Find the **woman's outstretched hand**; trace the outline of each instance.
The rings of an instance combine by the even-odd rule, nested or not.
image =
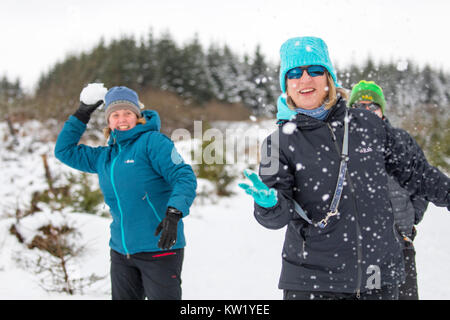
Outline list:
[[[277,196],[277,191],[272,188],[268,188],[261,180],[257,173],[251,171],[245,168],[244,174],[252,183],[252,185],[247,184],[243,183],[238,184],[240,188],[242,188],[245,192],[253,197],[255,202],[260,206],[267,208],[272,207],[276,205],[278,201]]]

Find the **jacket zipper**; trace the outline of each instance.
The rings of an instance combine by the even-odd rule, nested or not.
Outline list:
[[[356,298],[359,299],[360,297],[362,277],[362,245],[361,241],[362,237],[361,229],[359,221],[359,216],[357,204],[354,194],[355,189],[349,174],[347,171],[346,175],[350,188],[355,209],[356,233],[357,237],[356,242],[357,240],[357,262],[358,268],[357,279],[356,294]],[[335,134],[332,129],[329,123],[327,121],[327,125],[332,135],[332,139],[339,155],[340,155],[339,148]]]
[[[128,259],[130,258],[130,255],[127,247],[125,241],[125,236],[123,222],[123,217],[124,217],[120,202],[120,200],[114,181],[114,167],[117,160],[120,155],[121,151],[121,147],[119,143],[117,142],[115,138],[114,139],[114,143],[117,143],[118,149],[118,153],[116,157],[114,158],[112,162],[110,176],[111,182],[115,196],[120,214],[120,222],[121,232],[122,244],[125,251]]]

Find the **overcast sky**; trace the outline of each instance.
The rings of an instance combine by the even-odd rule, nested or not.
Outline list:
[[[410,58],[421,65],[428,63],[436,68],[450,71],[450,1],[446,0],[308,0],[225,0],[221,1],[205,0],[119,0],[0,0],[0,75],[6,74],[10,79],[19,78],[25,88],[32,89],[41,74],[69,54],[90,50],[102,37],[107,41],[125,35],[145,36],[151,28],[157,37],[167,29],[179,44],[191,40],[196,33],[204,45],[212,43],[227,44],[237,53],[252,53],[256,45],[260,43],[263,53],[272,61],[277,63],[280,44],[289,37],[311,35],[321,37],[327,42],[331,58],[338,68],[352,61],[364,61],[369,54],[376,60],[400,62]]]

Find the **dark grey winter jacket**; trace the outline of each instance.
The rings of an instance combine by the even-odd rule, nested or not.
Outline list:
[[[424,200],[423,198],[411,195],[408,191],[400,186],[393,176],[388,176],[388,185],[390,201],[394,215],[395,224],[404,248],[414,248],[406,242],[413,239],[415,235],[414,231],[414,225],[419,223],[423,217],[428,205],[428,201]],[[410,240],[404,241],[405,236]]]
[[[325,217],[334,193],[339,168],[341,148],[343,138],[346,101],[341,98],[323,122],[299,113],[291,122],[297,127],[295,131],[280,128],[265,140],[259,174],[266,186],[277,189],[278,202],[274,207],[264,208],[255,204],[255,216],[258,222],[267,228],[276,229],[287,226],[282,258],[282,270],[279,283],[279,289],[315,291],[350,292],[366,291],[375,273],[380,272],[381,285],[395,285],[404,279],[404,268],[400,242],[395,238],[394,221],[388,193],[386,172],[394,176],[403,187],[441,206],[450,206],[450,179],[428,163],[412,142],[399,137],[401,133],[369,111],[349,109],[349,155],[348,170],[339,208],[339,215],[331,218],[327,226],[323,229],[312,226],[295,213],[292,198],[297,201],[313,221],[318,221]]]
[[[405,235],[409,240],[413,240],[415,236],[414,225],[419,223],[422,219],[428,205],[428,201],[420,197],[413,194],[400,186],[396,179],[392,176],[388,176],[388,188],[390,201],[394,215],[395,226],[404,248],[414,249],[411,244],[404,240]],[[406,143],[410,142],[416,144],[416,141],[407,132],[402,129],[397,129],[399,137],[403,137]],[[420,147],[416,145],[415,148],[420,151],[421,156],[425,157]],[[384,121],[389,122],[388,118],[383,118]]]

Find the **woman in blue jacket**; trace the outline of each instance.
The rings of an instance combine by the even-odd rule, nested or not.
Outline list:
[[[195,197],[196,179],[191,167],[185,163],[176,150],[172,141],[160,132],[160,120],[157,112],[150,110],[141,111],[138,96],[134,91],[126,87],[112,87],[105,96],[105,114],[108,125],[106,132],[109,137],[108,146],[92,147],[78,143],[84,132],[91,115],[104,101],[99,101],[93,105],[85,105],[82,101],[79,108],[67,121],[58,137],[55,148],[55,156],[61,161],[71,167],[86,172],[97,174],[104,198],[110,209],[113,220],[110,226],[111,269],[112,299],[181,299],[181,273],[185,243],[182,218],[186,216]]]

